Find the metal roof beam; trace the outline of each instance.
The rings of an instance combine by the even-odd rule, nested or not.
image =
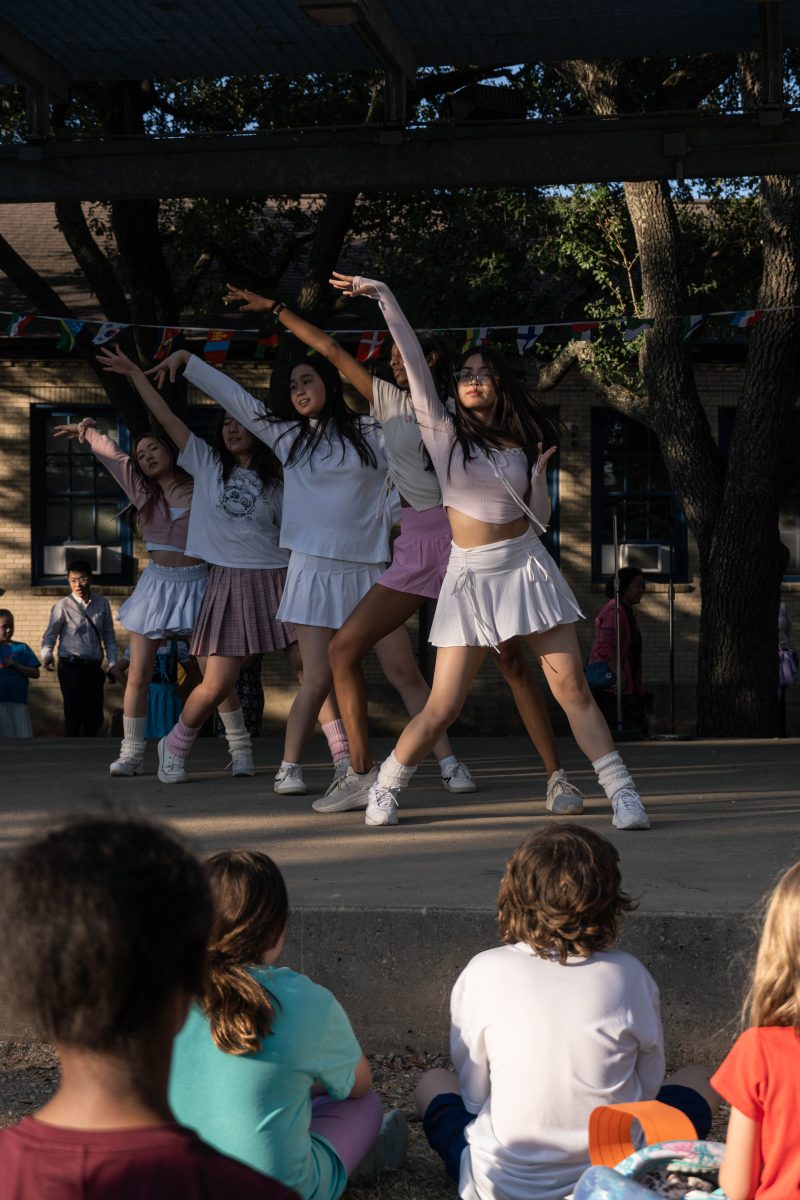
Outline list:
[[[781,110],[783,105],[783,58],[784,46],[783,23],[783,0],[758,0],[759,11],[761,66],[761,110]]]
[[[177,139],[114,140],[99,143],[47,141],[37,145],[0,147],[0,202],[203,196],[403,190],[486,185],[550,185],[606,181],[749,176],[800,171],[800,114],[790,114],[778,125],[761,125],[756,115],[720,116],[697,112],[555,122],[508,122],[479,125],[433,126],[403,134],[366,126],[334,129],[316,128],[264,134]]]
[[[67,71],[58,61],[27,38],[6,21],[0,20],[0,65],[10,74],[24,83],[43,89],[60,99],[65,99],[68,93],[70,77]]]

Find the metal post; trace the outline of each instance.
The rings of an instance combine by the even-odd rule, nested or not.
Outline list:
[[[670,702],[671,734],[675,735],[675,659],[674,626],[675,593],[674,578],[674,531],[670,529],[670,570],[668,592],[668,630],[669,664]]]

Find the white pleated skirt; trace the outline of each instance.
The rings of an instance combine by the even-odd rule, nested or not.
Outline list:
[[[155,640],[188,635],[193,630],[207,584],[208,568],[205,563],[184,567],[167,567],[150,561],[142,574],[133,592],[118,611],[118,619],[125,629]]]
[[[290,558],[285,586],[277,617],[284,622],[339,629],[362,598],[380,578],[386,568],[384,563],[355,562],[317,556],[293,550]]]
[[[29,710],[26,704],[7,701],[0,703],[0,738],[29,738],[33,737]]]
[[[520,537],[469,549],[453,545],[428,639],[435,646],[496,646],[512,637],[546,630],[583,619],[583,615],[571,590],[536,534],[531,529]]]

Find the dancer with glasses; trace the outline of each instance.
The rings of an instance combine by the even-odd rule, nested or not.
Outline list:
[[[409,395],[405,365],[396,344],[391,347],[390,363],[395,384],[375,377],[334,339],[281,304],[277,320],[286,329],[333,364],[367,402],[383,428],[389,472],[401,499],[401,533],[394,543],[392,565],[370,589],[332,639],[329,654],[337,699],[350,745],[351,767],[311,806],[319,812],[338,812],[366,807],[369,788],[377,778],[369,743],[366,682],[361,663],[373,647],[388,680],[398,691],[410,716],[422,711],[430,691],[414,659],[405,623],[428,600],[438,598],[451,547],[450,525],[443,509],[439,484],[422,444]],[[562,771],[544,696],[534,680],[518,639],[498,646],[497,666],[511,689],[521,717],[548,773],[547,804],[549,811],[570,812],[582,803],[581,794]],[[443,341],[427,332],[417,335],[441,401],[446,402],[452,388],[451,357]],[[433,746],[446,790],[463,794],[476,788],[467,766],[456,759],[445,731]],[[228,285],[227,301],[240,303],[240,312],[269,313],[277,301]]]
[[[532,527],[544,532],[550,511],[545,472],[556,447],[543,448],[542,416],[499,352],[487,348],[467,351],[458,365],[456,406],[452,414],[442,403],[417,338],[389,289],[377,281],[335,273],[331,283],[347,296],[368,295],[378,300],[391,334],[405,362],[415,414],[438,478],[454,539],[430,637],[438,652],[431,694],[425,708],[407,726],[371,788],[365,819],[369,826],[397,825],[397,798],[436,739],[457,718],[485,654],[513,636],[522,636],[540,661],[553,695],[565,712],[578,745],[589,758],[613,809],[613,824],[620,829],[649,829],[648,816],[586,683],[574,623],[583,616],[572,593]]]

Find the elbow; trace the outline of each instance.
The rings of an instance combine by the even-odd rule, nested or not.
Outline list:
[[[726,1169],[726,1164],[724,1160],[719,1171],[718,1182],[725,1195],[727,1200],[750,1200],[751,1190],[749,1185],[743,1186],[742,1182],[738,1177],[738,1173],[733,1172],[730,1168]]]
[[[372,1074],[370,1066],[365,1056],[363,1054],[356,1065],[354,1083],[348,1098],[356,1099],[362,1097],[368,1093],[372,1085]]]

